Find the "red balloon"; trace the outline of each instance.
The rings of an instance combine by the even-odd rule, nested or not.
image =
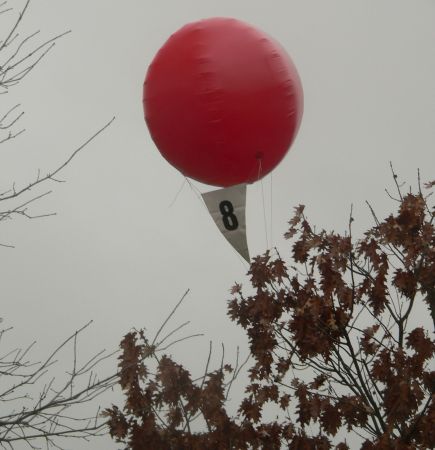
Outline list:
[[[145,119],[153,140],[163,156],[184,175],[204,183],[219,186],[228,186],[256,181],[266,175],[283,159],[294,139],[300,124],[303,110],[303,93],[301,83],[295,67],[290,58],[279,44],[263,32],[238,20],[226,18],[211,18],[186,25],[170,37],[156,55],[149,68],[145,79],[143,97]]]

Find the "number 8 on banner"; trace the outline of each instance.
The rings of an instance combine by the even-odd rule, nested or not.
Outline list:
[[[232,231],[236,230],[238,227],[238,221],[236,216],[234,213],[234,208],[232,203],[228,200],[224,200],[219,203],[219,208],[222,215],[222,220],[224,225],[227,230]]]
[[[246,206],[246,184],[242,184],[205,193],[202,197],[214,221],[223,235],[239,254],[248,262],[250,261],[249,252],[247,244],[245,212]]]

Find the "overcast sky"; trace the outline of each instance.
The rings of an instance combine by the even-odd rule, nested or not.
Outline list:
[[[211,339],[217,349],[223,341],[230,363],[238,344],[246,354],[246,338],[226,316],[226,303],[233,282],[246,282],[247,266],[222,237],[195,193],[186,186],[172,205],[184,178],[158,154],[142,118],[142,85],[147,67],[158,49],[173,32],[187,22],[214,16],[230,16],[249,22],[275,37],[287,50],[298,69],[304,89],[305,111],[296,141],[280,166],[263,182],[248,187],[247,233],[251,256],[264,252],[267,245],[263,215],[266,209],[268,243],[277,246],[286,259],[291,251],[282,237],[295,205],[307,204],[307,216],[319,227],[344,232],[353,203],[356,234],[373,223],[365,203],[367,199],[382,217],[395,207],[383,191],[393,186],[388,161],[392,161],[400,178],[415,185],[419,167],[424,181],[433,178],[435,133],[435,4],[434,0],[331,1],[189,0],[126,0],[34,0],[23,24],[23,31],[41,30],[41,39],[72,29],[30,76],[2,100],[1,108],[20,102],[25,113],[21,121],[27,132],[1,149],[0,170],[2,191],[15,181],[19,184],[29,181],[41,170],[52,170],[114,115],[116,122],[74,160],[62,174],[67,183],[52,185],[54,193],[34,206],[33,213],[57,212],[54,217],[31,221],[17,219],[1,226],[0,242],[15,245],[15,249],[0,248],[2,277],[2,318],[15,327],[12,346],[36,340],[41,355],[90,319],[96,321],[83,338],[83,356],[102,348],[113,349],[132,327],[146,327],[152,335],[187,287],[192,290],[172,325],[191,319],[190,332],[205,332],[205,337],[179,346],[173,353],[195,373],[201,373]],[[120,447],[107,440],[72,444],[71,450],[114,449]],[[11,0],[11,7],[25,3],[21,0]],[[202,193],[211,188],[195,183]]]

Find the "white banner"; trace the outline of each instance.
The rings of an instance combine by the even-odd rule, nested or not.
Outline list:
[[[212,217],[219,229],[228,241],[249,264],[250,260],[246,234],[246,221],[245,217],[246,201],[246,184],[242,184],[226,188],[215,190],[201,195]]]

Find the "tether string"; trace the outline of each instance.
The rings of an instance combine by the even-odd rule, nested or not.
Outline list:
[[[258,158],[259,162],[258,179],[259,181],[260,180],[261,187],[262,199],[263,213],[264,225],[266,241],[266,249],[269,249],[269,243],[267,226],[267,222],[265,204],[265,199],[264,190],[263,179],[259,180],[262,172],[262,165],[261,158],[262,157]]]

